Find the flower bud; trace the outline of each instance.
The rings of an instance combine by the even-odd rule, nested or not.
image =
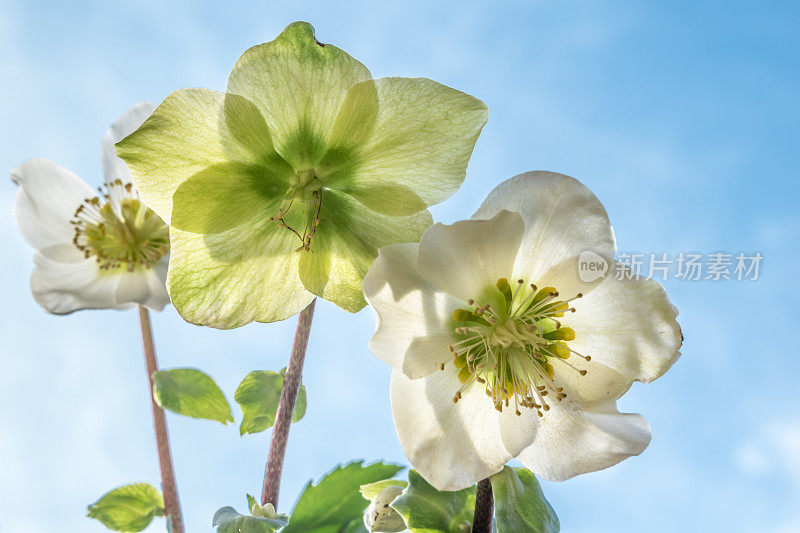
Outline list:
[[[391,503],[403,492],[404,487],[396,485],[392,485],[383,489],[371,502],[364,514],[364,523],[369,532],[377,532],[390,533],[404,531],[407,527],[402,517],[395,509],[391,507]]]
[[[262,506],[257,502],[252,505],[251,512],[252,516],[257,517],[267,518],[274,519],[278,516],[273,505],[270,502]]]

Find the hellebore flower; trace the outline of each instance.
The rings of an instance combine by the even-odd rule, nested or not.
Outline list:
[[[508,460],[516,457],[525,467],[547,480],[564,480],[583,473],[606,468],[643,451],[650,441],[650,427],[641,415],[619,413],[615,403],[635,381],[649,382],[661,376],[677,360],[682,339],[675,310],[660,285],[652,280],[611,276],[588,283],[581,281],[577,259],[586,251],[613,263],[615,240],[605,209],[587,188],[572,178],[549,172],[530,172],[505,181],[492,192],[470,220],[428,228],[419,244],[400,244],[384,247],[363,281],[366,297],[377,313],[377,328],[369,346],[376,356],[394,367],[391,382],[391,403],[399,440],[414,467],[438,490],[460,490],[500,471]]]
[[[360,283],[381,246],[401,242],[417,242],[432,220],[426,208],[451,196],[462,183],[471,152],[487,117],[486,106],[475,98],[427,79],[387,78],[374,80],[365,66],[335,46],[316,42],[313,27],[300,21],[287,27],[274,41],[248,49],[235,64],[224,93],[201,89],[182,89],[171,94],[138,131],[117,144],[117,154],[130,165],[143,200],[171,226],[171,256],[167,284],[175,308],[187,321],[222,328],[286,319],[301,310],[317,295],[353,313],[366,305]]]
[[[140,201],[128,167],[114,154],[114,144],[138,128],[155,107],[149,103],[141,103],[127,111],[113,124],[102,140],[102,165],[105,182],[99,194],[72,172],[47,159],[31,159],[10,171],[10,178],[18,187],[14,205],[14,218],[26,241],[38,250],[34,258],[36,266],[31,275],[31,288],[35,301],[51,314],[67,314],[77,310],[106,308],[127,309],[137,304],[161,311],[169,301],[165,285],[169,246],[168,228],[160,218]]]

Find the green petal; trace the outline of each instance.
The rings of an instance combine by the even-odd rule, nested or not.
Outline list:
[[[410,215],[451,196],[463,182],[474,145],[488,117],[488,111],[484,103],[469,95],[424,78],[382,78],[373,82],[377,93],[377,116],[373,119],[369,91],[363,88],[360,104],[342,108],[342,112],[356,115],[349,122],[362,124],[362,131],[354,133],[353,128],[341,128],[331,141],[332,150],[341,145],[353,146],[344,136],[357,140],[364,139],[344,158],[338,153],[327,154],[319,166],[320,177],[326,185],[347,192],[371,209],[388,215]],[[341,123],[349,123],[344,118],[340,117]]]
[[[236,227],[251,220],[267,210],[274,202],[276,198],[282,198],[288,188],[284,177],[265,172],[264,167],[231,162],[213,165],[191,176],[178,187],[173,196],[173,208],[171,224],[175,228],[196,233],[219,233]]]
[[[276,186],[291,175],[292,169],[273,149],[270,132],[258,108],[243,97],[202,89],[184,89],[172,92],[136,132],[116,144],[116,152],[132,170],[139,193],[147,205],[168,222],[172,221],[173,210],[179,211],[176,220],[187,229],[221,231],[237,221],[227,217],[215,226],[209,222],[226,209],[231,211],[232,202],[242,202],[240,218],[244,219],[259,208],[259,195],[281,194],[285,189]],[[181,208],[189,206],[200,212],[195,216],[186,215]],[[203,185],[211,185],[211,193],[201,194]],[[231,191],[220,194],[228,185],[225,178],[230,178]],[[252,197],[244,193],[252,188]]]
[[[427,227],[431,225],[433,219],[427,210],[408,217],[391,217],[372,211],[347,195],[331,190],[325,190],[322,194],[319,225],[311,244],[311,252],[302,252],[300,260],[300,277],[307,290],[350,312],[356,312],[366,305],[361,286],[364,276],[376,257],[378,248],[400,242],[418,242]]]
[[[339,111],[351,87],[360,82],[371,80],[371,75],[365,66],[337,47],[320,43],[315,39],[313,26],[304,22],[290,24],[274,41],[249,48],[238,60],[229,77],[227,91],[243,96],[254,103],[265,118],[277,151],[296,169],[312,168],[321,158],[325,151]]]
[[[241,326],[253,321],[271,322],[285,319],[297,313],[309,304],[314,296],[304,289],[298,274],[299,253],[293,252],[297,245],[297,237],[287,230],[280,228],[266,214],[238,227],[215,235],[200,235],[175,229],[171,230],[171,252],[167,284],[173,304],[182,317],[192,323],[227,329]]]

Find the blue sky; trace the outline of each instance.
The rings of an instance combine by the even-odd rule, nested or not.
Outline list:
[[[245,48],[274,38],[287,23],[301,19],[314,23],[320,41],[334,43],[365,63],[375,75],[426,76],[477,96],[488,104],[491,117],[476,147],[463,188],[433,212],[437,221],[467,218],[498,181],[528,170],[553,170],[580,178],[608,208],[621,251],[651,253],[761,252],[764,257],[759,281],[668,281],[665,286],[678,309],[686,339],[681,360],[657,383],[633,386],[620,408],[644,414],[652,424],[653,442],[644,454],[606,471],[543,487],[567,532],[800,531],[800,411],[797,318],[800,219],[796,148],[800,127],[799,86],[800,6],[789,2],[493,2],[295,2],[291,4],[219,2],[53,2],[0,0],[0,168],[9,169],[29,157],[48,156],[96,185],[100,182],[99,141],[107,126],[130,105],[146,99],[158,102],[177,87],[224,88],[230,67]],[[32,254],[11,220],[12,183],[0,187],[3,305],[0,314],[0,527],[6,533],[99,532],[103,527],[85,518],[85,506],[110,488],[127,482],[159,480],[135,312],[81,312],[65,318],[46,315],[30,298],[28,283]],[[292,428],[280,506],[287,511],[305,482],[350,459],[406,461],[395,437],[388,401],[389,368],[372,357],[366,345],[375,323],[369,308],[353,316],[321,301],[311,340],[305,376],[309,405],[306,418]],[[169,416],[169,422],[188,531],[210,531],[211,514],[223,504],[243,508],[245,492],[258,492],[266,456],[268,434],[240,438],[236,427]],[[161,366],[196,366],[214,375],[231,399],[237,383],[252,369],[278,369],[286,363],[294,321],[223,332],[187,325],[169,308],[153,318]]]

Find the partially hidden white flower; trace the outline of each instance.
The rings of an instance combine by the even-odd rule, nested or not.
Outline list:
[[[620,414],[615,403],[635,381],[649,382],[661,376],[677,360],[682,339],[676,312],[660,285],[651,280],[611,275],[588,284],[581,281],[577,261],[582,252],[592,252],[612,263],[616,247],[612,228],[602,205],[589,190],[574,178],[547,172],[530,172],[505,181],[491,193],[470,220],[429,227],[418,244],[400,244],[383,247],[364,280],[365,296],[377,313],[377,327],[369,348],[380,359],[393,366],[390,391],[394,420],[401,445],[414,467],[438,490],[460,490],[499,471],[513,457],[539,476],[549,480],[564,480],[579,474],[606,468],[643,451],[650,442],[650,426],[640,414]]]
[[[34,260],[36,266],[31,275],[31,290],[36,301],[51,314],[67,314],[77,310],[106,308],[127,309],[137,304],[159,311],[170,301],[165,286],[169,245],[168,228],[161,219],[141,202],[127,166],[114,152],[114,144],[137,129],[154,110],[152,103],[146,102],[132,107],[114,123],[102,139],[102,166],[106,183],[96,191],[72,172],[47,159],[31,159],[10,171],[10,178],[18,187],[13,209],[15,221],[24,237],[37,251]]]

